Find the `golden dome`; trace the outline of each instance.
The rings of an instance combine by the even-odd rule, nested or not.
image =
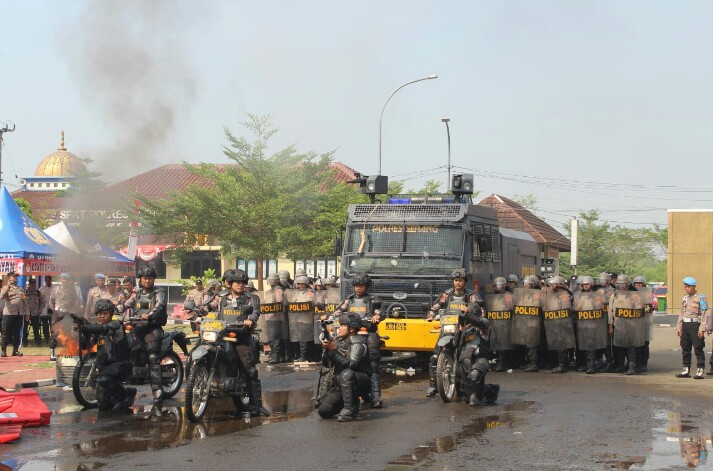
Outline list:
[[[64,146],[64,132],[62,130],[60,146],[56,151],[44,157],[36,168],[34,175],[42,177],[55,176],[74,176],[81,173],[86,172],[86,168],[83,162],[75,155],[67,150]]]

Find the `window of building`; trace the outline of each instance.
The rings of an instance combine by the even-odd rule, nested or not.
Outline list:
[[[324,278],[330,276],[334,276],[338,275],[337,270],[337,262],[336,257],[320,257],[310,260],[295,260],[295,270],[304,268],[310,278]]]
[[[54,188],[58,187],[58,183],[55,182],[53,185],[53,187],[56,187]]]
[[[63,188],[67,187],[67,183],[65,182],[63,182],[62,185]]]
[[[217,275],[220,275],[221,265],[220,255],[218,251],[193,251],[185,256],[181,268],[181,278],[186,279],[192,276],[203,276],[204,271],[208,269],[213,269]]]
[[[248,260],[244,259],[236,259],[236,268],[246,271],[250,279],[257,279],[257,260],[252,259]],[[264,259],[263,262],[263,279],[267,277],[269,273],[277,273],[277,260],[272,260]]]

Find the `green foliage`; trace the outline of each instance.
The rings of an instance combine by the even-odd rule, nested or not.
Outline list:
[[[61,197],[70,197],[68,196],[80,197],[90,192],[98,190],[106,186],[106,182],[102,180],[102,173],[89,170],[90,165],[93,163],[93,159],[89,158],[79,158],[85,165],[84,169],[72,175],[74,177],[72,181],[71,187],[66,189],[55,192],[55,195]]]
[[[182,284],[182,294],[187,295],[189,291],[195,287],[196,281],[200,279],[207,290],[208,286],[208,282],[211,280],[218,280],[219,278],[214,269],[211,268],[204,271],[202,276],[191,276],[189,280],[179,279],[173,281]]]
[[[417,190],[410,190],[408,194],[418,194],[422,195],[435,194],[440,194],[440,189],[441,183],[435,180],[429,180],[425,182],[423,187]]]
[[[578,238],[578,260],[577,273],[595,276],[604,271],[627,274],[631,276],[644,275],[650,281],[660,281],[666,279],[665,249],[661,251],[663,247],[667,247],[668,231],[657,226],[652,229],[637,229],[619,226],[611,226],[608,222],[599,222],[600,214],[599,210],[580,211]],[[570,276],[573,272],[570,266],[570,253],[561,253],[560,258],[560,273],[564,276]],[[566,224],[567,230],[571,237],[570,224]]]
[[[22,198],[15,198],[15,202],[19,207],[28,217],[34,221],[34,218],[32,206],[30,204],[26,199]]]
[[[269,117],[248,115],[248,120],[241,124],[254,135],[252,141],[236,136],[229,130],[225,130],[227,143],[222,150],[228,159],[228,165],[201,164],[185,166],[189,171],[212,183],[209,187],[195,185],[171,194],[170,198],[156,201],[141,197],[142,209],[139,218],[144,226],[144,230],[171,239],[178,245],[183,245],[186,235],[205,234],[215,243],[220,242],[224,254],[258,260],[258,274],[262,273],[262,259],[283,257],[296,258],[330,255],[334,230],[345,221],[346,205],[359,199],[358,191],[337,183],[331,165],[333,153],[298,153],[292,145],[271,155],[267,154],[269,138],[276,132]]]
[[[538,201],[534,193],[531,192],[526,195],[522,195],[516,194],[511,199],[525,208],[534,213],[538,210],[537,205]]]

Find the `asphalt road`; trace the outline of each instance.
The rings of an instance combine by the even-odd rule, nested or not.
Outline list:
[[[713,469],[700,445],[712,450],[713,414],[710,403],[713,376],[701,381],[674,378],[681,364],[674,328],[656,327],[649,374],[631,377],[618,374],[588,375],[572,372],[562,375],[517,372],[488,374],[488,381],[501,384],[501,396],[496,406],[472,408],[463,403],[444,404],[439,398],[425,399],[423,392],[427,384],[423,372],[412,376],[386,373],[385,409],[363,411],[360,421],[345,424],[319,419],[310,407],[317,370],[260,365],[266,406],[273,412],[271,418],[245,419],[235,414],[231,401],[214,403],[204,424],[190,424],[180,410],[182,395],[164,405],[160,411],[151,411],[148,387],[142,387],[134,415],[119,415],[78,410],[70,391],[44,387],[40,394],[55,412],[51,426],[25,430],[20,441],[0,447],[0,462],[11,469],[33,470],[120,469],[309,469],[518,469],[552,470],[563,469],[688,469],[682,451],[698,460],[701,469]]]

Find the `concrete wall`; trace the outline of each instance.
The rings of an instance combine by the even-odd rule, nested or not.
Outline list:
[[[713,209],[701,209],[697,210],[668,210],[668,217],[669,238],[668,243],[668,284],[669,288],[667,300],[669,313],[680,314],[681,300],[685,293],[682,278],[689,276],[696,278],[698,283],[697,290],[702,293],[707,294],[709,298],[713,295]]]

